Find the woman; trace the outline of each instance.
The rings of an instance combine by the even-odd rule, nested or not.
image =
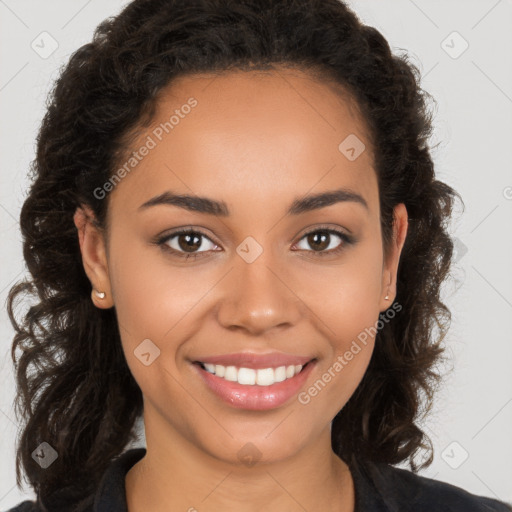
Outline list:
[[[34,183],[20,213],[26,260],[32,279],[11,289],[8,310],[17,331],[13,346],[19,390],[17,411],[25,421],[17,452],[17,478],[24,471],[37,494],[37,503],[23,502],[14,511],[304,510],[361,511],[408,510],[511,510],[507,504],[414,474],[433,460],[429,440],[417,424],[420,406],[431,404],[449,311],[440,299],[440,288],[449,271],[453,246],[446,229],[456,191],[436,179],[426,140],[432,129],[424,95],[418,85],[417,68],[392,54],[380,32],[363,25],[344,4],[335,0],[243,1],[135,0],[117,16],[100,24],[92,41],[75,52],[58,80],[39,134]],[[38,301],[18,324],[12,304],[19,295],[32,292]],[[125,450],[142,415],[147,449]],[[413,460],[422,449],[429,455],[420,467]],[[391,466],[407,459],[413,472]]]

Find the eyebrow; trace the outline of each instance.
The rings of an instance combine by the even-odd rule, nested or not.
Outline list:
[[[219,201],[204,197],[176,194],[170,191],[167,191],[148,200],[139,207],[140,211],[156,205],[170,205],[179,207],[190,211],[222,217],[228,217],[230,214],[227,204],[223,201]],[[297,198],[293,201],[287,212],[290,215],[296,215],[327,207],[340,202],[354,202],[368,209],[368,205],[365,199],[357,193],[348,189],[341,188],[337,190],[329,191]]]

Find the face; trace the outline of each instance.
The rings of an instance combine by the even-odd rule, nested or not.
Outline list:
[[[396,207],[398,232],[388,260],[384,258],[380,225],[379,193],[368,139],[356,109],[328,85],[298,71],[282,70],[273,73],[233,72],[218,76],[198,75],[182,78],[161,93],[155,119],[131,146],[137,160],[119,162],[126,171],[108,197],[108,237],[94,239],[92,227],[81,241],[85,268],[95,288],[106,291],[107,299],[97,302],[98,307],[115,306],[125,355],[130,369],[143,392],[147,439],[163,438],[191,446],[202,453],[229,462],[242,461],[246,450],[264,461],[282,460],[326,437],[333,418],[349,399],[365,373],[374,347],[373,326],[395,297],[396,267],[405,235],[406,215],[403,205]],[[367,147],[355,146],[355,154],[341,144],[348,136],[356,137]]]

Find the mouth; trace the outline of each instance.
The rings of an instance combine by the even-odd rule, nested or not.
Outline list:
[[[233,407],[250,410],[263,410],[274,409],[285,404],[295,396],[304,385],[317,361],[316,357],[300,364],[293,364],[253,368],[247,367],[255,365],[237,366],[230,364],[215,364],[196,360],[192,365],[208,389],[225,403]]]

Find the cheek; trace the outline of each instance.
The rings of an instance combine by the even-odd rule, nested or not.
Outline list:
[[[313,273],[310,268],[304,270],[301,274],[299,295],[306,298],[306,302],[318,318],[317,325],[325,334],[337,352],[346,350],[345,345],[350,345],[350,341],[367,328],[374,325],[379,318],[382,288],[382,251],[377,232],[375,236],[367,236],[365,240],[352,247],[343,257],[340,263],[329,265],[317,265]]]
[[[308,414],[324,417],[333,417],[346,403],[357,387],[365,373],[372,355],[380,310],[382,271],[382,255],[380,244],[371,242],[361,246],[345,259],[341,265],[323,268],[315,272],[315,276],[304,282],[303,294],[308,289],[308,304],[318,317],[316,325],[329,341],[330,349],[319,365],[313,384],[298,396],[298,402],[309,410]]]
[[[110,277],[123,350],[131,373],[146,397],[174,397],[173,401],[181,402],[183,396],[182,389],[172,375],[176,375],[176,362],[182,340],[187,340],[191,333],[183,331],[187,317],[196,302],[205,292],[190,286],[190,280],[185,277],[184,270],[171,269],[165,262],[165,258],[156,256],[158,249],[149,249],[141,244],[134,243],[124,247],[122,243],[114,247],[113,242],[109,266],[111,268]]]
[[[109,262],[112,289],[119,325],[126,331],[127,337],[134,341],[153,337],[156,343],[170,333],[174,327],[194,306],[207,288],[207,281],[203,286],[196,276],[191,280],[191,269],[170,264],[157,247],[145,247],[142,242],[130,244],[125,250],[122,243],[115,245],[116,240],[113,236],[111,256]]]
[[[330,422],[346,404],[363,378],[369,363],[373,349],[373,342],[368,340],[366,344],[360,343],[358,347],[354,345],[346,351],[336,355],[334,359],[321,367],[308,387],[301,391],[297,397],[298,406],[307,418],[324,418]],[[346,356],[347,352],[351,354],[349,361]]]
[[[128,244],[122,243],[126,236],[113,234],[109,262],[112,289],[123,349],[130,371],[146,396],[172,396],[183,401],[182,389],[174,378],[181,374],[185,354],[190,348],[203,324],[203,316],[210,306],[211,290],[220,277],[205,265],[192,269],[184,264],[171,263],[158,247],[149,247],[141,241]],[[146,367],[147,358],[152,362]],[[149,356],[140,356],[149,352]],[[163,394],[164,382],[166,387]]]
[[[353,394],[367,370],[374,348],[377,322],[379,317],[379,311],[377,306],[372,306],[370,300],[367,305],[357,300],[363,296],[353,297],[353,302],[349,301],[343,306],[344,302],[338,302],[338,307],[332,306],[332,310],[324,313],[329,323],[329,351],[325,351],[325,358],[320,360],[314,376],[309,387],[305,388],[297,397],[298,402],[307,412],[308,417],[327,418],[331,419],[342,409]]]
[[[164,259],[155,256],[159,248],[145,248],[141,242],[127,244],[122,242],[124,237],[112,235],[112,239],[109,263],[110,277],[117,318],[123,347],[127,361],[137,381],[146,372],[141,372],[141,362],[138,358],[141,344],[145,342],[151,355],[165,356],[166,367],[173,368],[176,348],[172,346],[173,329],[192,307],[192,301],[187,299],[186,287],[187,281],[165,268]]]

